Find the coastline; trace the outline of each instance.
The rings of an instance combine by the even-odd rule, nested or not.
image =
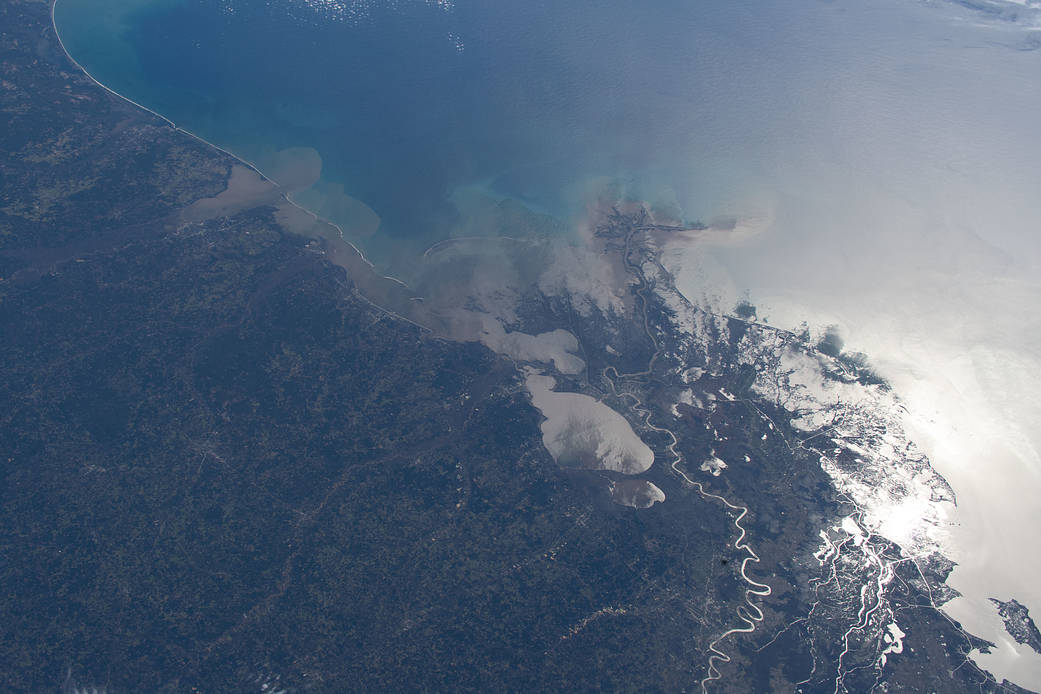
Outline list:
[[[325,224],[335,229],[342,242],[348,245],[379,279],[391,281],[411,290],[408,284],[399,278],[389,275],[381,275],[374,265],[356,245],[346,239],[343,229],[336,223],[324,218],[293,200],[280,184],[266,174],[253,162],[178,125],[169,118],[146,106],[118,92],[100,81],[72,56],[64,44],[56,21],[55,10],[60,0],[50,0],[50,14],[52,31],[67,60],[93,83],[110,94],[152,115],[169,125],[173,129],[185,134],[233,159],[248,168],[274,187],[282,200],[311,217],[316,223]],[[424,329],[429,329],[367,299],[371,303],[378,308],[393,314]]]
[[[58,0],[52,0],[50,4],[52,29],[59,44],[69,62],[89,78],[93,82],[111,94],[137,107],[167,123],[170,127],[192,137],[246,167],[274,187],[280,198],[297,210],[305,214],[317,224],[326,224],[331,228],[336,229],[339,239],[359,258],[363,261],[375,276],[382,280],[393,282],[407,290],[411,289],[407,283],[396,277],[380,274],[359,248],[345,238],[343,229],[337,224],[321,217],[315,212],[295,202],[281,186],[250,161],[194,133],[179,126],[167,117],[121,94],[97,80],[93,75],[73,58],[64,45],[55,18],[55,10]],[[422,330],[431,329],[382,305],[365,294],[359,285],[356,294],[375,308],[418,327]],[[450,244],[455,240],[449,239],[429,247],[424,255],[437,250],[442,243]],[[335,264],[345,267],[330,255],[328,259]],[[415,301],[421,297],[412,297]]]

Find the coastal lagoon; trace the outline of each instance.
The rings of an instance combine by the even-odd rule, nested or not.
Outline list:
[[[667,259],[687,297],[724,312],[749,299],[772,324],[821,332],[831,324],[894,385],[908,407],[907,425],[959,498],[950,518],[949,556],[960,564],[948,582],[964,595],[946,610],[996,647],[976,660],[999,678],[1041,688],[1041,656],[1005,636],[992,598],[1016,599],[1041,616],[1041,559],[1033,549],[1041,522],[1041,432],[1041,285],[1041,143],[1036,126],[1041,107],[1041,20],[1029,3],[951,3],[910,0],[626,3],[313,0],[58,0],[54,17],[69,53],[102,83],[251,162],[291,191],[294,200],[330,220],[381,269],[409,279],[421,272],[425,250],[449,238],[491,237],[568,239],[597,195],[643,200],[676,218],[714,223],[714,233],[672,243]]]

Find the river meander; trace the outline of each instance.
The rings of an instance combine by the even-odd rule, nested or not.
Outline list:
[[[55,22],[67,51],[98,81],[248,161],[292,191],[294,200],[332,221],[381,268],[408,279],[417,273],[424,249],[447,238],[479,236],[566,237],[597,191],[646,200],[678,219],[735,220],[716,245],[672,249],[670,262],[690,299],[716,301],[725,309],[748,297],[777,325],[842,325],[853,348],[866,350],[905,395],[923,446],[960,498],[950,553],[961,564],[950,579],[965,596],[950,608],[971,632],[1000,643],[994,654],[978,658],[993,673],[1027,686],[1041,687],[1041,658],[1008,642],[989,597],[1014,598],[1041,614],[1041,558],[1024,552],[1041,520],[1039,339],[1041,191],[1041,141],[1035,129],[1041,105],[1038,17],[1024,4],[979,3],[1006,10],[989,15],[956,4],[885,0],[690,2],[576,2],[296,0],[57,0]]]

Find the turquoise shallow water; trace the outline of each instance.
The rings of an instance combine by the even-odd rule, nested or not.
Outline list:
[[[533,232],[530,222],[521,229],[479,213],[492,200],[508,198],[564,221],[581,212],[586,194],[608,184],[673,205],[677,197],[658,182],[698,176],[688,144],[707,96],[727,98],[726,79],[733,70],[752,72],[746,58],[721,63],[737,19],[747,42],[767,41],[771,28],[747,6],[730,5],[722,14],[712,6],[664,1],[649,7],[622,2],[399,2],[393,3],[215,0],[59,0],[55,17],[68,51],[100,81],[201,136],[258,164],[267,173],[297,188],[312,183],[320,161],[321,179],[295,198],[341,224],[349,236],[376,260],[392,266],[447,236]],[[721,133],[699,155],[718,156]],[[559,233],[559,225],[539,223],[537,233]]]
[[[605,189],[667,208],[686,219],[758,216],[770,235],[720,251],[719,259],[736,277],[737,290],[791,291],[790,278],[799,275],[817,295],[843,295],[851,278],[873,286],[880,266],[902,276],[941,254],[952,271],[981,261],[962,252],[974,235],[1017,257],[1032,258],[1037,185],[1036,90],[1026,89],[1041,73],[1033,28],[946,4],[899,0],[736,0],[732,2],[589,0],[513,2],[499,0],[58,0],[55,20],[68,50],[100,81],[201,136],[240,155],[295,191],[294,199],[340,225],[349,238],[384,269],[403,274],[426,247],[451,236],[562,234],[583,214],[589,195]],[[504,198],[512,203],[505,214],[493,205]],[[890,264],[895,252],[907,267]]]

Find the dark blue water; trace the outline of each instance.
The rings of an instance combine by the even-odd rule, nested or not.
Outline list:
[[[746,56],[721,64],[717,55],[730,43],[748,44],[772,30],[748,8],[733,6],[722,16],[706,3],[657,2],[652,7],[620,2],[474,2],[321,3],[284,0],[262,3],[239,0],[60,0],[55,17],[70,53],[104,83],[212,141],[248,158],[278,178],[278,150],[307,147],[317,150],[323,165],[320,184],[297,197],[340,223],[369,254],[387,263],[454,234],[516,232],[473,224],[464,201],[474,197],[509,198],[565,220],[578,211],[591,188],[608,185],[639,189],[658,172],[697,167],[684,145],[691,130],[706,127],[697,123],[698,102],[750,67]],[[378,234],[366,236],[344,209],[342,193],[371,207],[381,219]],[[769,70],[762,56],[752,60]],[[461,203],[459,190],[472,192]]]
[[[773,272],[785,284],[791,263],[801,263],[827,287],[850,277],[848,244],[879,240],[862,275],[872,278],[896,245],[922,240],[915,257],[944,245],[935,224],[919,229],[913,215],[951,217],[1010,247],[1020,239],[1021,206],[1036,198],[1032,136],[1037,111],[1026,86],[1036,80],[1036,53],[1016,50],[1023,37],[1002,26],[976,29],[977,15],[950,17],[944,6],[909,0],[653,0],[530,0],[58,0],[55,19],[68,49],[98,80],[247,159],[278,180],[288,179],[285,150],[312,149],[310,161],[321,161],[321,179],[294,198],[342,226],[348,237],[385,268],[400,270],[432,243],[453,236],[558,233],[581,215],[588,197],[604,189],[664,207],[687,219],[757,215],[773,224],[753,268],[748,253],[726,258],[748,285]],[[507,198],[560,223],[535,223],[519,214],[487,215],[489,204]],[[972,201],[983,190],[1016,199]]]

